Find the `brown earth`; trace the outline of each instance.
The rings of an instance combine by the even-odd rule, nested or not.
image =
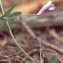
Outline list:
[[[34,28],[32,29],[35,34],[42,39],[42,42],[46,41],[46,42],[51,44],[49,48],[46,43],[46,45],[45,45],[37,40],[35,37],[35,39],[32,37],[31,36],[23,26],[23,29],[19,28],[16,28],[12,29],[13,33],[16,37],[16,38],[19,43],[28,54],[32,57],[33,57],[33,58],[37,63],[41,63],[42,60],[43,62],[44,63],[48,63],[49,59],[50,60],[54,55],[56,59],[56,62],[54,63],[63,63],[63,50],[62,52],[63,48],[63,26],[62,25],[58,26],[44,27],[37,28]],[[20,52],[20,49],[16,46],[14,42],[7,32],[6,30],[2,31],[0,30],[1,31],[0,34],[0,63],[32,63],[26,56],[21,50]],[[39,12],[38,11],[41,7],[42,6],[48,1],[46,0],[38,0],[40,1],[36,0],[31,0],[33,1],[29,0],[25,1],[26,0],[18,0],[19,4],[14,10],[15,11],[20,11],[24,14],[35,13]],[[56,10],[52,11],[54,12],[57,11],[61,11],[59,12],[63,11],[63,1],[61,0],[52,0],[53,2],[53,4],[54,2],[56,6]],[[12,5],[18,1],[16,0],[17,1],[13,0],[15,1],[11,0],[3,0],[3,4],[5,8],[6,9],[10,7]],[[49,11],[46,11],[47,14]],[[56,50],[54,47],[56,47],[57,46]]]

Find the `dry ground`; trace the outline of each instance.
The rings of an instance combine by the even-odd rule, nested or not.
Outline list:
[[[34,28],[36,27],[31,28],[36,35],[37,36],[41,38],[43,43],[45,41],[47,41],[45,42],[50,44],[50,46],[49,48],[47,44],[46,45],[45,45],[32,37],[31,36],[23,26],[23,29],[19,27],[20,28],[16,28],[12,29],[13,32],[16,37],[16,39],[17,39],[19,43],[29,55],[33,57],[33,58],[37,63],[41,63],[41,62],[45,63],[49,63],[48,62],[51,58],[51,57],[55,56],[56,60],[56,63],[63,63],[63,50],[62,52],[63,48],[63,25],[57,26],[59,25],[55,25],[55,26],[42,27]],[[2,31],[0,29],[0,63],[32,63],[25,55],[21,50],[20,52],[20,50],[15,44],[12,39],[8,34],[6,30]],[[23,12],[23,14],[36,13],[37,13],[37,12],[39,9],[46,1],[43,1],[39,0],[39,3],[38,0],[32,0],[32,3],[31,1],[30,3],[31,0],[28,0],[24,2],[24,0],[22,0],[23,3],[18,5],[15,9],[14,11],[16,11],[16,9],[17,9]],[[59,12],[63,11],[63,4],[62,0],[53,0],[53,2],[54,2],[56,6],[56,10],[50,12],[60,11]],[[9,0],[3,0],[4,6],[6,8],[10,7],[11,5],[15,3],[16,2],[12,0],[7,1]],[[35,7],[33,8],[32,4],[34,4]],[[24,10],[26,9],[29,10],[29,11],[26,11]],[[10,3],[8,2],[11,1],[11,3],[9,4],[6,3]],[[20,5],[22,6],[20,9]],[[27,6],[29,6],[28,8],[29,8],[27,9]],[[50,11],[46,11],[46,13],[48,12]],[[20,0],[19,2],[21,2]],[[30,8],[32,9],[30,10]],[[40,3],[41,2],[43,3]]]

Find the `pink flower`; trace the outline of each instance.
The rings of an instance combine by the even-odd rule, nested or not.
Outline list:
[[[46,3],[40,10],[37,14],[37,15],[41,15],[46,9],[50,10],[54,10],[55,8],[54,4],[52,4],[52,1],[50,1]]]

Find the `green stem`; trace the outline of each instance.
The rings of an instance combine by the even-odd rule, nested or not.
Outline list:
[[[5,23],[5,27],[7,24],[9,31],[9,32],[15,43],[25,55],[34,63],[36,63],[33,59],[33,58],[28,55],[21,46],[16,40],[12,33],[11,29],[8,23],[8,21],[3,22]]]
[[[25,14],[21,16],[37,16],[37,14],[27,14],[25,15]]]
[[[33,59],[33,58],[28,55],[21,46],[17,41],[14,36],[12,32],[9,24],[8,21],[4,21],[4,24],[8,32],[11,36],[15,43],[26,56],[34,63],[36,63]],[[2,1],[3,0],[0,0],[0,3],[3,15],[5,13],[3,8]]]
[[[4,10],[2,3],[2,0],[0,0],[0,4],[3,15],[5,13]]]

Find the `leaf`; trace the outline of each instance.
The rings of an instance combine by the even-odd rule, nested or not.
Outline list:
[[[52,57],[48,63],[55,63],[55,57]]]
[[[15,4],[8,10],[0,17],[2,18],[7,17],[11,12],[17,4],[18,3]]]
[[[0,17],[1,20],[3,20],[5,19]]]
[[[11,14],[8,18],[9,19],[15,18],[17,16],[21,15],[21,12],[15,12]]]

